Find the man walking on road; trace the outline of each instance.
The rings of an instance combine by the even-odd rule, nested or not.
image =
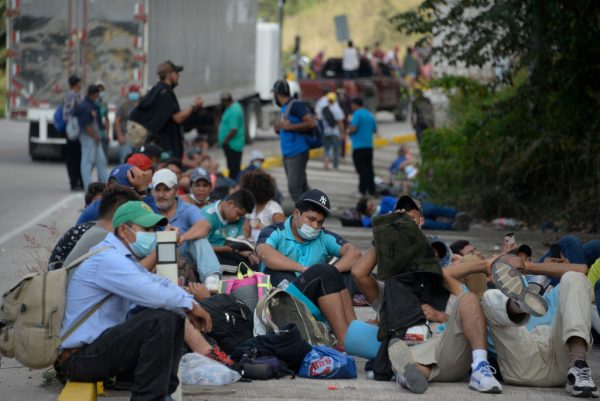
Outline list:
[[[197,110],[203,106],[203,99],[199,97],[188,107],[182,110],[173,89],[178,85],[180,73],[184,68],[166,60],[157,67],[157,73],[160,80],[140,101],[139,105],[131,111],[128,132],[131,129],[147,133],[146,142],[157,143],[171,157],[183,158],[183,137],[181,124],[186,120]],[[139,136],[144,137],[143,133]]]
[[[375,189],[373,165],[373,136],[377,131],[377,126],[374,116],[364,106],[363,100],[358,97],[352,100],[351,107],[353,113],[349,128],[347,132],[351,139],[353,152],[352,155],[355,168],[359,176],[359,191],[362,196],[375,195]]]
[[[71,190],[75,191],[84,189],[81,174],[81,146],[78,139],[74,140],[70,140],[66,137],[67,143],[65,149],[66,162],[69,178]],[[73,74],[68,80],[70,89],[65,98],[63,104],[63,119],[66,125],[77,105],[81,102],[81,98],[80,94],[81,90],[81,79]]]
[[[106,156],[101,144],[101,134],[98,125],[98,109],[96,104],[100,91],[97,85],[89,85],[86,98],[78,105],[73,113],[73,117],[78,118],[81,131],[79,138],[81,145],[81,175],[85,189],[91,181],[92,171],[95,166],[98,176],[98,181],[103,182],[108,181],[107,163]]]
[[[309,154],[309,147],[306,141],[306,137],[303,132],[310,130],[316,126],[316,122],[314,118],[308,111],[305,105],[300,101],[292,99],[289,84],[284,80],[279,80],[275,82],[272,90],[274,94],[277,105],[281,108],[281,120],[276,123],[274,127],[275,131],[280,137],[280,143],[283,160],[288,183],[288,189],[291,197],[295,202],[298,201],[301,195],[308,190],[308,186],[306,174],[306,170]],[[286,112],[288,107],[290,107],[289,112]],[[284,119],[285,114],[288,118]]]
[[[223,148],[227,161],[227,166],[229,170],[229,177],[236,180],[241,169],[242,150],[245,144],[245,126],[243,110],[239,102],[234,102],[231,94],[227,92],[221,93],[221,103],[224,110],[218,132],[218,139],[219,145]]]

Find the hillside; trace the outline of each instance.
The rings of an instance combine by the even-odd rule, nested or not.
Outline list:
[[[362,49],[366,45],[373,47],[374,42],[380,41],[384,50],[390,49],[397,44],[401,47],[400,54],[402,55],[406,46],[412,44],[416,38],[410,38],[395,31],[388,21],[388,18],[399,12],[415,7],[420,4],[422,0],[297,0],[292,4],[286,5],[286,12],[289,7],[294,15],[286,15],[284,22],[283,49],[287,52],[293,49],[295,35],[301,35],[301,52],[312,56],[320,50],[325,50],[327,56],[341,55],[343,44],[336,41],[335,35],[334,16],[346,14],[348,19],[350,35],[356,46]]]

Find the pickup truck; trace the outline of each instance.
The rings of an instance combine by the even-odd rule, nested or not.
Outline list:
[[[404,81],[400,78],[395,76],[386,64],[380,63],[374,66],[369,60],[363,57],[360,61],[357,79],[343,79],[342,58],[331,58],[326,61],[317,79],[303,79],[299,80],[301,99],[310,104],[314,104],[327,90],[336,92],[345,111],[349,111],[350,100],[354,97],[359,96],[363,98],[366,108],[372,112],[384,110],[393,112],[397,121],[405,121],[407,117],[409,98],[407,87]]]

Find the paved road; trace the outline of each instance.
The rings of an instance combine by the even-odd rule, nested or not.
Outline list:
[[[0,121],[0,181],[2,185],[0,196],[0,290],[5,290],[30,268],[41,267],[57,235],[72,225],[83,203],[82,195],[69,193],[64,164],[54,163],[32,163],[27,155],[27,127],[23,124]],[[212,399],[226,400],[261,399],[282,399],[293,400],[318,399],[371,400],[425,399],[405,392],[399,393],[395,384],[367,381],[363,370],[359,368],[359,381],[315,381],[300,379],[236,384],[222,388],[203,388],[185,387],[185,400]],[[41,388],[42,372],[29,370],[20,366],[13,360],[3,360],[0,369],[0,400],[55,400],[60,387]],[[308,176],[310,185],[323,189],[330,195],[334,210],[353,206],[359,198],[351,194],[356,193],[357,179],[348,157],[337,172],[323,171],[321,160],[309,161]],[[562,389],[526,389],[507,386],[501,396],[481,396],[467,389],[467,383],[435,384],[427,391],[426,399],[440,398],[451,400],[491,399],[500,400],[524,399],[533,400],[561,400],[566,398]],[[501,242],[503,232],[495,231],[485,224],[475,224],[469,232],[430,232],[450,241],[460,238],[469,239],[488,254]],[[338,220],[330,219],[326,225],[358,245],[362,249],[366,249],[372,238],[371,231],[359,228],[342,228]],[[381,136],[385,137],[410,132],[407,125],[394,123],[388,114],[379,115]],[[517,238],[530,244],[540,254],[543,242],[552,239],[552,235],[533,232],[518,232]],[[395,156],[396,147],[375,150],[376,170],[384,171]],[[278,154],[278,144],[268,133],[248,149],[259,148],[267,154]],[[600,382],[600,352],[594,351],[592,364],[597,382]],[[285,176],[282,168],[272,170],[282,190],[286,192]],[[111,399],[127,400],[125,393],[111,393]],[[215,150],[214,155],[224,163],[222,152]],[[365,308],[359,312],[363,319],[370,312]],[[337,390],[328,390],[329,384],[336,384]],[[415,143],[410,143],[412,151],[418,151]],[[359,359],[359,367],[365,362]]]

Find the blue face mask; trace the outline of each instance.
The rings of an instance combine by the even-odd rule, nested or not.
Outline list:
[[[134,101],[136,101],[140,99],[140,94],[136,92],[132,92],[128,94],[128,96],[129,100]]]
[[[136,241],[132,243],[128,243],[133,253],[139,258],[143,258],[147,256],[153,252],[156,248],[157,244],[157,237],[155,232],[135,232],[130,229],[131,231],[135,233]]]

